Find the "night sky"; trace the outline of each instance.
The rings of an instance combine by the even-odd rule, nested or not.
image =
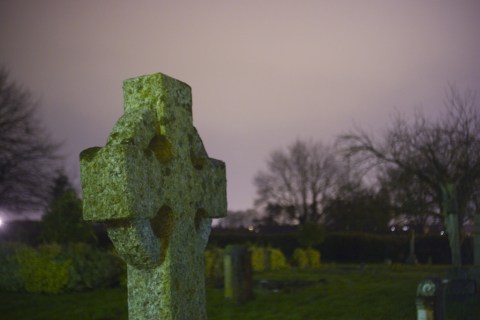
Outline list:
[[[41,102],[39,114],[52,136],[63,143],[62,152],[66,159],[65,168],[77,185],[79,180],[78,153],[85,148],[104,145],[111,128],[122,113],[122,80],[132,77],[161,71],[192,86],[194,123],[210,156],[227,163],[229,209],[238,210],[252,207],[255,196],[253,176],[263,168],[271,150],[288,146],[298,138],[333,142],[336,136],[357,125],[380,133],[397,111],[411,116],[417,107],[432,117],[442,109],[446,86],[451,83],[462,89],[480,90],[480,1],[404,0],[392,1],[82,1],[0,0],[0,64],[9,70],[11,78],[29,89]]]

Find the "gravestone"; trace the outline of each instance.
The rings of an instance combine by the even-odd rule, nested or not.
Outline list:
[[[437,278],[426,278],[420,282],[417,288],[416,302],[417,316],[417,320],[443,320],[445,317],[445,307],[444,284],[441,279]]]
[[[225,248],[224,257],[224,290],[225,298],[230,299],[239,304],[241,304],[252,298],[253,298],[253,283],[252,272],[251,253],[245,246],[237,245],[229,245]]]
[[[226,212],[226,187],[225,166],[223,162],[208,157],[201,140],[192,122],[192,109],[191,88],[186,84],[162,74],[158,73],[126,80],[123,85],[124,97],[124,114],[115,125],[105,146],[87,149],[81,153],[80,158],[85,220],[106,223],[109,236],[119,254],[127,262],[129,319],[206,319],[204,277],[204,259],[203,252],[210,234],[212,218],[224,216]]]

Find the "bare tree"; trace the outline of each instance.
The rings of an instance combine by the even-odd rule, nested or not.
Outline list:
[[[18,212],[40,209],[45,207],[49,199],[50,186],[55,168],[54,165],[57,160],[55,153],[59,147],[51,142],[43,127],[39,123],[35,115],[37,104],[32,98],[29,92],[8,79],[8,72],[4,69],[0,69],[0,208]]]
[[[442,117],[435,121],[428,119],[422,114],[418,114],[411,124],[403,117],[398,115],[382,140],[376,140],[364,131],[359,129],[352,133],[344,135],[340,138],[340,143],[347,155],[356,157],[357,160],[370,165],[390,165],[401,169],[416,177],[430,187],[443,216],[449,238],[453,264],[456,268],[461,266],[459,227],[459,217],[463,216],[480,177],[480,112],[473,91],[467,91],[462,95],[455,87],[451,87],[447,90],[446,101],[446,112]]]
[[[321,205],[326,195],[332,190],[336,168],[333,150],[319,142],[315,143],[298,140],[285,150],[277,150],[272,152],[267,162],[267,171],[259,172],[256,176],[254,182],[256,186],[258,197],[255,205],[263,206],[274,215],[273,219],[280,223],[295,223],[318,222],[321,216]]]
[[[425,183],[416,176],[397,167],[390,167],[383,171],[378,178],[381,187],[388,196],[391,208],[395,219],[395,223],[401,225],[408,225],[418,233],[422,234],[430,232],[433,227],[437,228],[443,228],[442,223],[441,208],[439,208],[435,193],[430,186]]]

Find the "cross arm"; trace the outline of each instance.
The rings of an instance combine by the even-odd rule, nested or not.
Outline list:
[[[153,110],[148,108],[134,110],[123,115],[113,129],[106,146],[102,148],[90,148],[80,153],[81,175],[84,204],[84,216],[85,220],[102,221],[115,220],[139,217],[151,218],[156,214],[161,205],[159,197],[161,176],[158,163],[153,152],[147,148],[156,133],[156,123],[152,119],[156,118]]]

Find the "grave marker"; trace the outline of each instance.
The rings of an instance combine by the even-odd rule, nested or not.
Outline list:
[[[109,235],[119,254],[127,262],[128,276],[128,297],[129,319],[206,319],[204,279],[204,251],[211,229],[211,218],[224,216],[227,211],[225,166],[222,161],[209,158],[198,134],[192,123],[192,111],[191,88],[186,84],[162,74],[158,73],[127,80],[123,83],[124,97],[124,114],[115,125],[105,147],[85,149],[80,156],[84,209],[84,219],[106,223]]]
[[[417,288],[416,304],[417,312],[417,320],[444,320],[445,316],[444,286],[444,284],[441,279],[437,278],[427,278],[420,282]]]
[[[237,245],[229,245],[225,247],[224,258],[224,290],[225,298],[230,299],[239,304],[241,304],[253,298],[253,283],[252,272],[251,253],[245,246]]]

